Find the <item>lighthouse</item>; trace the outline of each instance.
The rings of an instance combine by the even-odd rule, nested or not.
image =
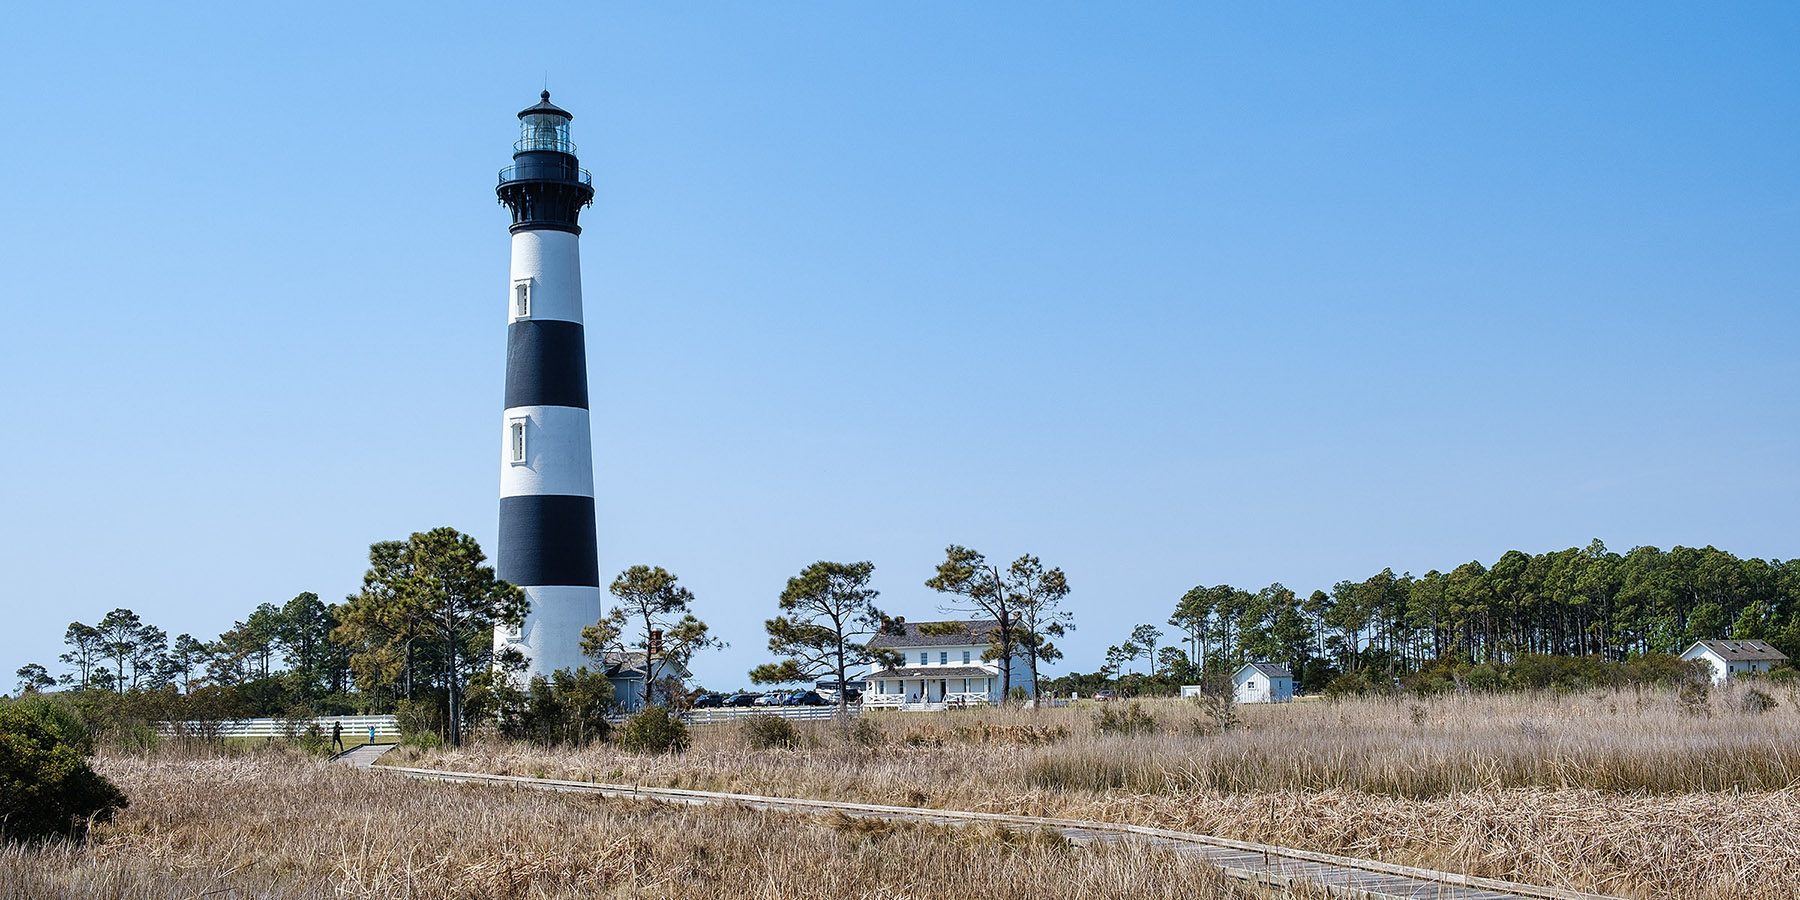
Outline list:
[[[590,174],[581,169],[570,135],[571,114],[551,103],[547,89],[537,104],[520,112],[521,136],[514,146],[513,163],[499,172],[497,198],[511,211],[511,257],[507,299],[507,352],[503,411],[497,577],[522,588],[531,606],[521,629],[500,628],[495,637],[497,648],[517,647],[530,662],[525,677],[593,664],[580,653],[580,631],[601,617],[590,422],[582,304],[578,215],[594,198]]]

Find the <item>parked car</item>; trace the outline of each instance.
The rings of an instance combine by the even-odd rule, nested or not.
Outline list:
[[[757,697],[750,705],[759,707],[770,706],[778,706],[785,697],[785,692],[777,691]]]
[[[817,692],[809,690],[808,691],[794,692],[783,699],[781,706],[820,706],[825,705],[829,702]]]
[[[709,693],[707,694],[702,694],[693,701],[692,707],[696,709],[713,708],[719,708],[724,706],[726,698],[718,694]]]
[[[742,692],[731,696],[725,699],[723,706],[738,708],[752,706],[760,699],[760,695],[754,693]]]
[[[1114,690],[1102,690],[1095,693],[1094,698],[1098,702],[1109,702],[1118,699]]]
[[[849,704],[858,704],[862,700],[863,693],[860,689],[850,688],[845,693],[845,702]]]

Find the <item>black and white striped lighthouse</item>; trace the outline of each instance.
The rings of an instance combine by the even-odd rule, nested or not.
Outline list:
[[[511,266],[507,305],[508,336],[503,423],[497,576],[524,589],[531,606],[522,630],[501,629],[495,644],[517,646],[531,662],[526,677],[589,664],[580,653],[580,630],[601,617],[590,423],[583,322],[578,215],[594,198],[590,175],[581,169],[570,136],[571,114],[552,104],[545,90],[541,102],[519,113],[523,130],[510,166],[500,171],[497,195],[511,211]]]

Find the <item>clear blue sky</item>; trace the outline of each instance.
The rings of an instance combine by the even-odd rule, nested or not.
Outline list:
[[[310,590],[334,601],[357,589],[369,543],[444,524],[495,540],[509,220],[491,192],[524,108],[548,80],[600,189],[583,237],[603,577],[637,562],[667,566],[698,594],[697,612],[734,646],[695,665],[709,687],[744,684],[783,581],[814,559],[873,560],[886,608],[918,620],[938,603],[922,583],[952,541],[1005,561],[1027,551],[1068,572],[1078,627],[1063,667],[1086,671],[1137,622],[1162,622],[1183,590],[1200,582],[1316,589],[1336,580],[1579,545],[1715,545],[1745,556],[1800,554],[1800,167],[1800,5],[1522,4],[666,4],[537,6],[285,7],[240,3],[203,8],[15,6],[0,37],[3,319],[0,329],[4,602],[0,673],[57,656],[64,626],[126,605],[170,631],[211,638],[258,604]]]

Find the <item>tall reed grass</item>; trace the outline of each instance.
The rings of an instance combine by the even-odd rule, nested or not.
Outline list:
[[[680,756],[644,756],[599,746],[577,752],[495,743],[419,758],[417,765],[516,774],[1136,822],[1642,898],[1800,898],[1800,704],[1790,695],[1762,713],[1747,709],[1739,690],[1683,696],[1673,691],[1623,690],[1569,694],[1444,696],[1427,700],[1364,699],[1239,708],[1240,725],[1222,734],[1198,706],[1174,700],[1143,703],[1155,730],[1134,734],[1098,733],[1095,707],[871,715],[879,740],[845,741],[830,723],[802,723],[799,749],[753,749],[730,727],[696,728],[693,750]]]
[[[1059,837],[991,829],[955,829],[796,816],[729,808],[675,807],[524,790],[417,782],[269,752],[212,757],[142,756],[105,758],[100,765],[132,795],[134,803],[115,823],[96,827],[89,844],[0,845],[0,898],[142,900],[348,897],[417,900],[524,900],[528,898],[798,898],[802,900],[970,896],[1071,900],[1101,897],[1249,899],[1260,894],[1225,880],[1207,864],[1126,845],[1072,848]]]

